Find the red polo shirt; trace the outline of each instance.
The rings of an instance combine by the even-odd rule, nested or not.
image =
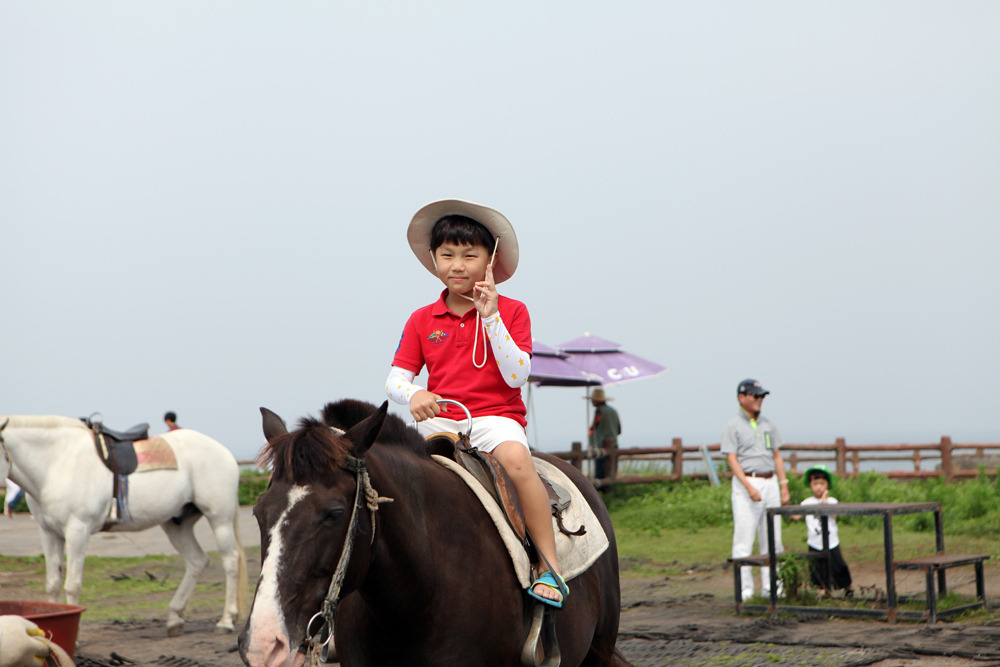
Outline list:
[[[487,337],[486,342],[486,364],[478,369],[473,363],[474,338],[478,328],[479,342],[476,348],[476,362],[481,362],[484,353],[483,324],[477,325],[477,311],[473,308],[461,318],[445,306],[446,289],[437,301],[414,312],[407,321],[392,364],[418,374],[425,365],[428,373],[427,389],[443,397],[459,401],[467,407],[473,416],[499,416],[511,418],[526,427],[526,412],[520,389],[507,386],[500,373]],[[518,301],[499,295],[498,306],[500,316],[511,337],[521,350],[531,351],[530,319],[526,306]],[[465,420],[465,414],[454,405],[445,405],[440,416],[456,420]]]

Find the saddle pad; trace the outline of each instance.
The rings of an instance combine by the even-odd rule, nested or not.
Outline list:
[[[158,436],[145,440],[140,440],[133,443],[138,465],[135,472],[141,472],[157,470],[174,470],[178,469],[177,459],[172,448],[164,438]]]
[[[586,534],[579,536],[568,536],[560,532],[553,517],[553,529],[555,533],[557,554],[564,579],[568,581],[587,570],[609,546],[609,541],[600,523],[576,485],[560,470],[547,462],[534,458],[535,466],[540,475],[560,485],[569,491],[572,499],[570,505],[563,513],[563,523],[571,530],[582,525],[586,527]],[[506,519],[502,509],[477,479],[453,461],[442,456],[432,455],[433,459],[462,478],[477,496],[496,526],[511,557],[518,580],[523,588],[529,588],[532,580],[528,556]]]

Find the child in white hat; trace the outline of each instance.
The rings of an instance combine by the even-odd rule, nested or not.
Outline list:
[[[441,432],[464,433],[467,429],[464,413],[452,406],[442,407],[437,401],[448,398],[465,404],[475,420],[470,445],[493,454],[511,478],[523,508],[528,531],[542,558],[551,568],[534,581],[527,593],[547,604],[560,608],[569,592],[558,568],[548,496],[534,467],[526,435],[526,409],[519,390],[529,377],[531,356],[530,318],[524,304],[498,294],[496,285],[511,277],[518,264],[518,243],[511,224],[499,211],[471,202],[451,199],[432,202],[419,210],[412,219],[407,234],[410,246],[420,262],[446,286],[437,301],[414,312],[406,323],[386,385],[387,395],[396,402],[407,406],[423,436]],[[425,366],[428,374],[426,389],[412,383]]]

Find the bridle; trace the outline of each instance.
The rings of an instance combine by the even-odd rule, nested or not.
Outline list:
[[[347,456],[340,468],[355,474],[356,484],[355,500],[347,532],[336,569],[333,575],[325,598],[319,611],[311,617],[306,627],[306,634],[300,649],[308,655],[309,650],[318,644],[320,649],[320,659],[325,663],[331,652],[331,643],[334,638],[334,623],[338,606],[341,599],[341,590],[352,554],[358,531],[358,518],[361,510],[368,509],[370,516],[372,545],[375,538],[375,517],[381,503],[394,502],[392,498],[380,497],[371,484],[365,459]],[[321,637],[325,629],[327,635],[325,641],[319,642],[315,637]],[[331,427],[333,431],[343,436],[344,431]]]

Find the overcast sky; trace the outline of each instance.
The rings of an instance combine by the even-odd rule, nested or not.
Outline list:
[[[430,200],[459,196],[496,207],[511,219],[520,243],[520,268],[500,291],[529,305],[536,340],[554,346],[589,332],[670,368],[657,378],[607,387],[623,422],[622,446],[717,443],[743,377],[758,377],[772,393],[763,406],[788,442],[875,442],[1000,441],[1000,4],[992,1],[687,2],[38,2],[1,0],[0,5],[0,311],[0,413],[82,416],[98,410],[112,428],[147,421],[160,433],[165,410],[227,445],[240,458],[252,458],[262,443],[258,406],[267,406],[292,421],[344,396],[378,402],[406,316],[436,298],[442,286],[413,258],[404,236],[411,214]],[[528,435],[543,450],[564,450],[586,434],[583,390],[545,387],[533,391],[536,415]]]

